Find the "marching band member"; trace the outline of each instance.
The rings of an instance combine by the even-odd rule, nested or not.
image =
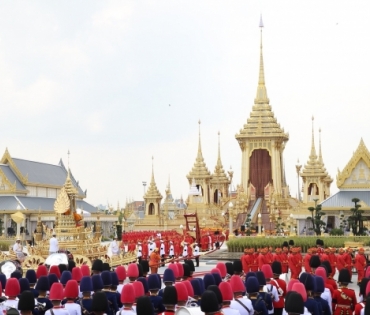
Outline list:
[[[93,287],[92,280],[90,276],[83,276],[80,282],[80,290],[82,293],[82,297],[79,301],[82,311],[85,315],[86,312],[91,312],[92,304],[91,292],[93,291]]]
[[[364,254],[365,253],[364,248],[359,248],[358,252],[355,257],[355,267],[357,271],[358,275],[358,278],[357,283],[360,284],[365,275],[365,271],[367,264],[366,258]]]
[[[64,305],[65,309],[69,312],[70,315],[81,315],[81,306],[75,303],[75,301],[77,298],[79,293],[77,281],[75,280],[69,280],[66,284],[64,291],[64,295],[67,300],[65,304]]]
[[[355,305],[357,304],[356,294],[355,294],[354,290],[347,288],[348,285],[351,279],[351,276],[347,268],[340,270],[338,278],[338,282],[340,286],[340,288],[334,291],[333,299],[334,311],[334,315],[350,315],[353,313]]]
[[[165,287],[163,291],[163,297],[162,302],[165,307],[165,311],[159,314],[160,315],[173,315],[175,312],[177,301],[178,303],[177,296],[177,291],[175,287],[173,286],[167,286],[169,287]]]
[[[53,283],[50,290],[49,297],[50,300],[53,305],[53,308],[46,311],[44,315],[53,315],[51,314],[58,315],[69,315],[69,312],[62,306],[61,305],[61,301],[63,300],[64,296],[64,292],[63,285],[60,283]]]
[[[18,300],[17,298],[20,293],[20,286],[18,280],[15,278],[11,278],[7,280],[5,287],[5,296],[8,296],[7,300],[3,302],[2,307],[3,305],[3,310],[6,310],[7,307],[12,307],[16,309],[18,308]]]

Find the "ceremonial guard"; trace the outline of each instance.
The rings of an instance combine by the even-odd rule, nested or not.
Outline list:
[[[37,281],[37,277],[36,273],[34,269],[29,269],[28,271],[27,269],[26,276],[24,276],[28,279],[30,287],[30,289],[33,293],[35,298],[37,298],[39,294],[37,290],[33,287],[35,286]]]
[[[338,281],[340,288],[334,291],[333,299],[334,311],[334,315],[350,315],[353,313],[355,305],[357,304],[356,294],[355,294],[354,290],[347,288],[347,287],[351,279],[350,272],[346,268],[339,271]]]
[[[145,296],[142,296],[137,299],[136,315],[154,315],[154,311],[153,306],[151,302],[149,297]]]
[[[289,297],[287,296],[285,303],[285,310],[288,315],[304,314],[304,302],[302,297],[299,293],[291,291]]]
[[[103,284],[103,290],[102,290],[106,295],[108,302],[109,307],[106,311],[106,315],[114,315],[118,310],[117,298],[115,292],[112,292],[111,289],[112,282],[111,273],[108,271],[104,271],[101,273],[101,277]]]
[[[230,283],[226,282],[221,282],[219,285],[220,293],[221,291],[222,301],[222,313],[226,315],[240,315],[239,311],[236,310],[231,308],[230,305],[230,304],[233,299],[233,294],[232,289]]]
[[[2,306],[5,311],[7,307],[8,308],[11,307],[17,309],[18,307],[18,300],[17,298],[20,293],[20,286],[18,280],[15,278],[10,278],[6,281],[5,290],[5,296],[7,296],[7,300],[3,302]]]
[[[143,253],[142,252],[142,247],[141,242],[138,242],[137,255],[138,263],[139,263],[141,262]]]
[[[360,283],[364,277],[367,264],[366,258],[364,254],[365,252],[364,248],[360,248],[359,247],[358,252],[355,257],[355,267],[357,271],[358,275],[358,278],[357,283],[360,284]]]
[[[263,297],[260,296],[259,287],[259,283],[256,277],[251,276],[247,279],[246,284],[247,292],[251,301],[253,308],[253,309],[257,314],[262,315],[268,315],[267,305]]]
[[[64,293],[63,286],[61,283],[53,283],[53,284],[50,289],[49,298],[53,305],[53,308],[45,312],[45,315],[69,315],[69,312],[61,305],[61,301],[62,301],[64,297]]]
[[[92,306],[92,312],[96,315],[101,315],[105,314],[107,309],[109,309],[108,301],[107,297],[104,292],[96,292],[93,297]]]
[[[252,302],[248,298],[244,297],[243,296],[243,292],[245,292],[245,288],[244,284],[241,279],[239,275],[233,275],[230,279],[230,284],[232,288],[234,295],[234,300],[230,302],[230,307],[239,311],[241,315],[253,315],[254,313]]]
[[[91,277],[87,276],[83,276],[80,282],[80,290],[82,293],[82,299],[79,299],[79,303],[81,307],[83,315],[89,315],[90,312],[91,314],[92,308],[92,304],[91,293],[93,290],[92,280]]]
[[[187,242],[183,242],[183,246],[182,257],[187,258],[188,256],[188,246]]]
[[[206,315],[217,315],[222,314],[219,307],[219,302],[216,295],[213,291],[207,290],[202,294],[201,301],[201,311]]]
[[[176,288],[172,286],[167,286],[169,287],[165,287],[163,293],[163,297],[162,302],[165,307],[165,311],[160,314],[161,315],[173,315],[175,312],[177,301],[177,293]]]
[[[314,281],[314,277],[310,274],[305,272],[301,274],[299,279],[300,283],[297,283],[293,285],[293,290],[295,290],[295,286],[299,285],[303,285],[307,295],[307,299],[304,303],[305,306],[312,315],[320,315],[318,304],[314,301],[313,297],[313,293],[315,284]]]
[[[122,289],[121,294],[121,302],[123,305],[122,309],[117,312],[116,315],[135,315],[136,313],[133,309],[133,305],[135,302],[135,293],[134,288],[132,284],[125,284]]]
[[[316,278],[315,276],[315,288],[313,296],[314,299],[318,304],[321,308],[322,312],[319,314],[326,315],[330,315],[332,314],[331,309],[328,302],[321,297],[321,294],[325,291],[324,282],[322,278],[317,276]]]
[[[174,258],[175,253],[174,250],[174,246],[172,241],[168,242],[170,243],[169,250],[169,256],[170,258]]]
[[[165,262],[165,258],[166,250],[165,245],[163,240],[160,240],[160,250],[161,262],[161,266],[164,267],[165,265],[164,260]]]
[[[54,306],[53,305],[49,299],[49,298],[46,297],[47,291],[51,290],[50,289],[49,281],[47,276],[40,276],[36,284],[35,288],[38,292],[37,302],[43,304],[45,303],[45,311],[52,308]]]
[[[158,295],[158,292],[161,286],[160,279],[157,274],[150,274],[148,278],[148,284],[150,295],[150,299],[153,305],[154,311],[156,313],[161,313],[165,311],[165,308],[162,301],[162,297]]]
[[[352,259],[352,252],[353,252],[352,248],[347,248],[346,253],[344,255],[345,263],[345,267],[349,272],[350,276],[350,280],[349,283],[352,283],[351,278],[352,280],[352,266],[353,268]]]
[[[328,276],[331,278],[333,278],[336,272],[337,263],[336,248],[330,248],[330,252],[328,256],[329,256],[329,260],[332,270],[331,274]]]
[[[32,315],[32,312],[38,310],[38,308],[35,309],[35,300],[32,292],[30,291],[24,291],[20,296],[18,303],[18,311],[19,309],[21,315]]]
[[[296,279],[298,279],[299,275],[301,272],[302,267],[300,259],[299,260],[298,249],[296,248],[292,248],[292,251],[288,259],[289,263],[289,267],[291,271],[291,278]]]
[[[81,306],[75,303],[75,301],[77,298],[79,293],[77,281],[73,280],[69,280],[65,286],[64,295],[67,300],[67,301],[64,305],[65,309],[68,310],[69,314],[72,315],[81,315]]]
[[[152,252],[153,252],[156,247],[155,248],[155,244],[151,239],[148,244],[148,255],[150,256]]]
[[[195,257],[196,267],[199,267],[199,263],[200,249],[197,242],[195,242],[194,245],[193,249],[193,253],[194,257]]]

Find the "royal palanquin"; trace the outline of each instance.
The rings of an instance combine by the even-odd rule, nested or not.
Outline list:
[[[97,258],[109,263],[112,267],[132,262],[136,260],[136,252],[110,256],[108,254],[108,245],[102,245],[101,240],[101,227],[99,215],[97,219],[94,232],[92,227],[85,227],[83,215],[77,213],[76,200],[77,194],[77,190],[73,185],[68,171],[67,179],[58,196],[54,204],[55,217],[55,221],[53,229],[49,228],[41,223],[41,216],[39,213],[36,231],[33,236],[36,244],[32,247],[27,245],[28,255],[22,265],[23,269],[37,268],[37,265],[44,262],[49,255],[49,242],[51,237],[55,233],[58,240],[60,250],[67,251],[72,253],[77,266],[84,264],[91,265],[91,261]]]

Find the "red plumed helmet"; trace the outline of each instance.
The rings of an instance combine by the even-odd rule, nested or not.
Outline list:
[[[234,296],[233,297],[233,292],[231,286],[229,282],[221,282],[219,285],[219,289],[220,289],[223,301],[232,301]]]
[[[178,269],[175,263],[170,263],[168,266],[168,268],[172,270],[176,279],[177,278],[179,277]]]
[[[213,273],[217,273],[221,276],[220,270],[218,268],[214,268],[212,269],[211,269],[210,273],[212,274]]]
[[[37,269],[36,274],[37,279],[38,279],[42,276],[46,276],[48,275],[48,271],[46,266],[44,265],[39,265]]]
[[[181,263],[177,263],[175,264],[176,266],[178,271],[177,275],[179,275],[176,277],[183,277],[184,273],[183,265]]]
[[[262,265],[261,271],[262,271],[265,277],[265,279],[271,279],[273,278],[273,274],[272,270],[271,265],[267,264],[263,264],[265,265]]]
[[[60,279],[60,270],[58,266],[56,265],[54,265],[50,267],[49,274],[56,274],[57,278]]]
[[[216,267],[220,272],[220,274],[222,278],[226,277],[227,272],[226,265],[224,263],[220,262],[218,263],[217,263]]]
[[[126,278],[126,270],[124,266],[118,266],[115,270],[116,273],[118,277],[119,281],[124,281]]]
[[[72,279],[78,281],[76,282],[80,282],[82,278],[83,275],[80,268],[78,267],[74,267],[72,270]]]
[[[182,281],[182,282],[186,287],[188,295],[188,296],[193,297],[194,297],[194,291],[192,286],[190,282],[191,281],[185,280],[187,281]]]
[[[137,281],[133,282],[132,285],[133,285],[135,294],[135,298],[138,298],[145,295],[144,287],[142,283],[143,282]]]
[[[133,285],[134,284],[125,284],[122,289],[121,294],[121,303],[126,304],[131,304],[135,303],[135,289]]]
[[[91,274],[91,273],[90,269],[88,265],[81,265],[80,269],[82,274],[82,276],[90,276]]]
[[[177,289],[178,301],[187,301],[188,299],[188,293],[185,284],[182,282],[177,282],[175,285],[176,291]]]
[[[50,290],[49,296],[49,300],[63,300],[64,298],[64,289],[62,284],[60,283],[53,283]]]
[[[127,277],[132,278],[137,278],[139,276],[139,272],[138,267],[136,263],[132,263],[128,265],[127,274],[126,272],[127,276]]]
[[[78,284],[76,280],[69,280],[66,284],[64,291],[64,296],[67,298],[74,298],[78,297],[79,293]]]
[[[241,277],[237,275],[233,275],[230,279],[230,284],[234,293],[237,292],[242,292],[246,291],[246,289],[243,283]]]
[[[9,297],[11,297],[18,296],[20,293],[20,286],[18,281],[19,280],[15,278],[11,278],[7,280],[5,287],[5,295]]]

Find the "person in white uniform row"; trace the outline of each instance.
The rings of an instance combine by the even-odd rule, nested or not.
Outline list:
[[[59,251],[59,247],[58,240],[57,240],[55,232],[54,231],[51,239],[50,237],[49,246],[49,254],[51,254],[55,253]]]

